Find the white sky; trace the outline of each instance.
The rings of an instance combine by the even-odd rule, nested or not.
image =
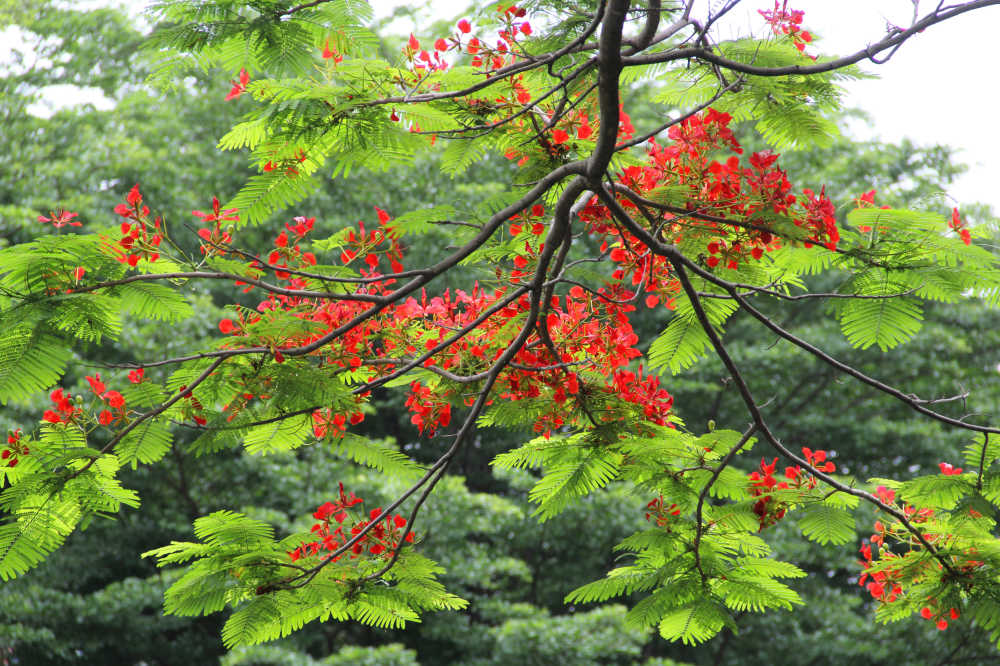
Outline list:
[[[872,126],[852,126],[851,133],[859,139],[878,137],[892,142],[906,136],[920,144],[941,143],[961,149],[957,157],[969,165],[969,172],[946,192],[958,204],[977,201],[991,204],[1000,212],[1000,132],[993,117],[1000,101],[993,49],[1000,23],[1000,6],[978,10],[933,27],[904,45],[886,65],[861,64],[881,77],[876,80],[849,83],[846,105],[863,109],[871,115]],[[905,27],[912,16],[914,0],[790,0],[791,7],[805,11],[805,26],[820,37],[823,52],[841,54],[851,53],[883,37],[888,21]],[[755,10],[772,8],[773,0],[749,0],[720,27],[720,37],[745,34],[749,29],[763,35],[763,24]],[[434,15],[463,11],[465,0],[430,0],[421,4],[434,6]],[[404,0],[371,0],[378,15],[386,15]],[[12,45],[17,36],[7,31],[0,32],[0,62],[4,61],[5,46]],[[84,102],[83,95],[60,92],[52,96]],[[77,4],[103,5],[102,0],[77,0]],[[131,6],[144,6],[144,0],[125,0]],[[937,3],[924,0],[925,12]],[[705,0],[717,7],[721,0]]]
[[[992,204],[1000,214],[1000,135],[995,118],[1000,97],[995,66],[995,49],[1000,20],[1000,7],[990,7],[968,13],[930,28],[910,40],[884,65],[863,64],[864,68],[879,75],[879,79],[852,83],[848,88],[847,104],[870,112],[873,123],[871,127],[851,127],[857,139],[875,136],[891,141],[908,137],[919,143],[942,143],[962,150],[957,156],[971,168],[947,193],[958,203],[979,201]],[[805,23],[816,26],[825,51],[842,54],[856,51],[884,36],[887,19],[902,27],[909,24],[914,4],[909,0],[799,0],[794,6],[805,11]],[[933,9],[938,0],[924,0],[925,10]]]

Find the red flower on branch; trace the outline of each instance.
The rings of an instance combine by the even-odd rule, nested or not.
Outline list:
[[[228,101],[237,98],[245,92],[250,79],[248,74],[245,68],[241,68],[238,81],[231,81],[232,88],[223,101]]]
[[[66,226],[82,226],[82,222],[73,221],[74,218],[78,217],[78,213],[61,210],[58,213],[50,212],[50,217],[39,215],[37,219],[42,223],[50,223],[57,229]]]
[[[338,64],[343,61],[343,57],[337,50],[330,47],[330,41],[328,38],[326,41],[321,55],[323,59],[333,59],[334,63]]]
[[[0,461],[10,469],[18,465],[21,456],[25,456],[29,454],[30,450],[28,446],[22,442],[22,433],[20,428],[8,432],[6,440],[6,445],[0,452]]]
[[[957,206],[953,210],[951,219],[948,224],[949,228],[958,232],[963,242],[967,246],[971,244],[971,235],[969,231],[965,226],[965,221],[960,217]]]

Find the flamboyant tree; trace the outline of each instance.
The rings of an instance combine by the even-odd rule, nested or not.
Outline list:
[[[918,334],[924,300],[999,299],[1000,263],[960,211],[903,211],[880,206],[877,191],[836,193],[782,168],[778,151],[824,144],[830,138],[842,80],[859,76],[858,62],[888,57],[905,41],[937,23],[1000,0],[941,5],[849,57],[823,56],[798,11],[779,3],[760,13],[763,37],[718,41],[713,29],[739,2],[710,9],[691,3],[501,4],[457,21],[447,34],[415,34],[388,59],[367,27],[369,5],[351,0],[230,2],[175,1],[154,6],[160,26],[147,45],[163,64],[155,78],[169,83],[193,65],[220,64],[235,73],[217,103],[253,97],[247,113],[219,142],[223,149],[249,149],[257,174],[225,205],[207,191],[205,209],[173,221],[135,184],[105,219],[84,219],[69,209],[39,215],[48,233],[0,251],[0,400],[21,402],[48,393],[39,424],[10,431],[2,450],[0,576],[11,579],[38,564],[75,529],[140,501],[117,477],[123,466],[154,465],[172,449],[174,426],[199,430],[191,450],[208,454],[238,443],[260,455],[322,442],[347,458],[413,484],[385,507],[370,507],[341,484],[301,531],[223,510],[194,521],[195,542],[175,542],[147,553],[163,566],[183,566],[165,599],[167,613],[195,615],[235,608],[222,633],[227,646],[272,640],[315,620],[349,620],[397,628],[431,610],[463,608],[464,602],[436,581],[441,568],[420,553],[420,510],[454,458],[485,427],[528,428],[536,437],[494,459],[495,467],[540,469],[531,497],[542,521],[555,518],[578,498],[622,480],[649,526],[622,541],[623,565],[569,594],[568,604],[641,594],[628,620],[672,640],[701,643],[733,623],[733,613],[792,607],[802,601],[782,579],[805,575],[796,565],[774,558],[759,532],[793,521],[805,537],[825,545],[856,541],[854,510],[864,501],[879,513],[860,548],[861,582],[887,621],[917,614],[943,628],[965,613],[1000,639],[999,554],[994,528],[1000,497],[1000,455],[990,414],[963,416],[961,397],[922,397],[843,362],[785,328],[766,303],[825,299],[851,345],[889,350]],[[726,321],[737,312],[835,370],[928,418],[969,434],[964,461],[941,461],[939,474],[908,479],[853,479],[810,441],[784,443],[774,414],[746,381],[723,339]],[[372,218],[314,239],[315,218],[285,211],[320,185],[321,176],[414,163],[426,151],[439,151],[445,172],[463,173],[493,153],[511,162],[506,192],[485,201],[432,202],[417,211],[386,211],[371,191]],[[232,304],[213,341],[180,355],[130,359],[88,375],[80,389],[60,384],[80,349],[117,337],[137,317],[173,324],[192,315],[191,298],[209,285],[233,285]],[[744,423],[683,424],[675,415],[668,380],[708,353],[719,357],[747,409]],[[352,431],[374,414],[372,395],[393,389],[403,392],[412,422],[424,436],[450,442],[430,465]],[[634,126],[621,96],[642,79],[664,112],[656,126]],[[443,230],[449,244],[431,264],[407,265],[407,249],[422,235]],[[632,328],[633,312],[658,310],[670,319],[658,338],[643,341]],[[746,153],[732,130],[736,122],[750,123],[772,149]],[[256,225],[280,218],[267,247],[249,245]],[[733,463],[757,445],[755,470],[746,475]],[[821,293],[808,288],[820,272],[837,286]],[[837,225],[835,201],[851,201],[846,225]]]

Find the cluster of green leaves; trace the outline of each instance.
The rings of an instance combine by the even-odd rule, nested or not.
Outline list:
[[[929,300],[950,303],[976,296],[992,307],[1000,290],[997,255],[976,244],[966,245],[957,235],[948,233],[946,219],[936,212],[858,208],[847,214],[847,222],[856,228],[843,231],[840,255],[789,245],[769,254],[766,263],[745,265],[726,272],[725,280],[739,285],[744,297],[750,296],[754,287],[789,296],[806,287],[805,278],[826,271],[843,277],[834,288],[830,306],[850,344],[862,350],[876,344],[883,352],[910,340],[921,328],[924,302]],[[649,345],[650,364],[678,375],[712,350],[709,339],[696,316],[688,296],[682,293],[675,299],[676,311],[664,331]],[[694,283],[699,292],[710,296],[700,300],[706,315],[719,334],[723,333],[726,320],[740,307],[717,281],[695,276]]]
[[[849,66],[817,74],[778,77],[738,74],[740,95],[725,96],[712,104],[715,109],[730,113],[736,121],[752,121],[755,128],[769,145],[780,151],[830,146],[840,132],[834,119],[839,111],[843,83],[868,78],[859,67]],[[718,80],[709,66],[703,64],[695,67],[669,69],[659,72],[654,71],[646,76],[657,83],[654,100],[669,107],[684,109],[710,102],[718,93]],[[802,55],[789,40],[764,41],[751,39],[739,39],[720,43],[719,54],[739,63],[761,67],[772,68],[802,65]],[[818,64],[832,58],[817,58]]]
[[[566,603],[591,603],[641,592],[651,593],[627,612],[627,623],[641,629],[658,625],[662,637],[694,644],[709,640],[725,627],[736,628],[733,612],[761,612],[770,608],[787,608],[802,603],[797,592],[776,579],[805,576],[803,571],[789,563],[768,558],[771,549],[757,533],[760,528],[746,474],[730,464],[730,450],[748,451],[754,443],[734,431],[716,430],[697,438],[675,427],[651,427],[638,436],[626,436],[614,431],[537,438],[522,447],[497,456],[493,464],[502,469],[538,467],[544,472],[529,494],[542,521],[554,518],[580,498],[620,479],[650,497],[668,498],[673,506],[661,523],[626,538],[615,549],[628,554],[634,563],[614,568],[605,579],[581,587],[567,595]],[[773,500],[799,509],[799,526],[805,536],[821,544],[842,544],[854,538],[853,517],[848,510],[857,505],[857,497],[839,494],[830,496],[818,489],[774,491]]]
[[[237,513],[220,511],[194,521],[194,532],[201,542],[176,542],[143,554],[157,559],[159,565],[188,564],[186,570],[165,594],[165,612],[180,615],[204,615],[232,606],[236,608],[222,629],[223,642],[229,647],[259,643],[283,637],[312,621],[353,620],[380,628],[403,628],[407,622],[419,621],[420,613],[435,610],[464,608],[466,601],[446,592],[436,577],[443,569],[424,557],[406,548],[382,581],[366,581],[365,576],[380,568],[382,561],[367,561],[363,567],[345,558],[340,563],[331,562],[313,571],[289,562],[288,552],[311,539],[311,532],[294,533],[276,541],[271,525]],[[301,573],[302,580],[292,584],[278,583],[286,580],[289,568]]]
[[[126,271],[110,254],[105,234],[44,237],[32,243],[0,250],[4,270],[0,283],[4,296],[0,302],[0,321],[2,325],[0,360],[0,404],[19,402],[60,382],[77,345],[117,339],[125,322],[135,318],[171,322],[187,317],[193,312],[183,295],[163,285],[135,282],[116,285],[97,293],[63,294],[77,266],[116,279]],[[156,462],[170,449],[172,435],[163,422],[148,422],[121,434],[112,452],[90,446],[84,424],[47,423],[36,435],[26,432],[21,442],[31,450],[15,467],[2,467],[0,479],[7,486],[0,495],[0,503],[13,520],[3,526],[4,537],[0,545],[0,577],[6,580],[27,570],[53,551],[78,524],[87,525],[94,516],[117,513],[122,505],[138,507],[138,495],[122,487],[116,475],[122,466]],[[153,383],[145,383],[122,390],[126,400],[135,408],[157,406],[164,396]]]
[[[878,608],[877,617],[882,622],[898,621],[930,605],[943,608],[963,608],[991,634],[993,640],[1000,640],[1000,625],[994,615],[1000,606],[994,571],[1000,563],[1000,552],[995,535],[996,521],[1000,505],[1000,447],[982,434],[963,449],[964,473],[941,473],[916,477],[904,482],[882,479],[869,480],[894,489],[911,520],[919,524],[921,534],[935,546],[936,554],[916,543],[892,517],[883,517],[889,534],[874,563],[865,570],[870,574],[880,573],[905,584],[906,594]],[[942,562],[949,564],[950,570],[943,569]],[[957,578],[960,585],[949,584]]]

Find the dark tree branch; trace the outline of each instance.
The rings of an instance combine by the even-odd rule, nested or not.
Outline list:
[[[781,67],[764,67],[732,60],[719,55],[703,47],[690,47],[663,52],[629,56],[624,59],[624,67],[670,62],[688,59],[698,59],[729,70],[755,76],[811,75],[834,71],[857,63],[866,59],[875,60],[876,55],[883,52],[896,49],[904,42],[927,28],[967,12],[987,7],[1000,5],[1000,0],[976,0],[976,1],[941,7],[904,30],[900,29],[893,31],[882,40],[851,55],[812,65],[793,65]]]

